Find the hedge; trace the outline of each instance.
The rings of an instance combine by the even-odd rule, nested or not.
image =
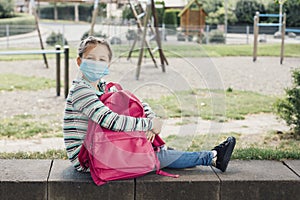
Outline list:
[[[170,10],[166,10],[164,13],[163,21],[167,29],[170,29],[171,31],[175,31],[178,26],[179,26],[180,22],[180,18],[178,18],[178,13],[181,11],[177,9],[168,9]]]
[[[15,35],[22,34],[34,31],[36,29],[35,25],[35,21],[34,16],[27,14],[18,14],[11,18],[0,19],[0,37],[6,36],[6,26],[9,25],[9,35]]]
[[[61,4],[56,6],[57,10],[58,18],[58,20],[73,20],[75,19],[74,6],[73,4]],[[79,20],[82,21],[86,21],[90,23],[93,10],[93,4],[85,5],[86,4],[81,4],[78,6],[79,16]],[[50,6],[46,6],[40,7],[38,12],[41,19],[54,19],[54,6],[52,5],[48,5]],[[101,12],[101,10],[105,6],[100,4],[98,7],[98,13],[104,15],[103,10]]]

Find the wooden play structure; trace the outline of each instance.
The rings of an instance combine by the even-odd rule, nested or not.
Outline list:
[[[253,32],[254,36],[253,55],[253,62],[255,62],[257,58],[257,49],[258,43],[259,27],[266,26],[276,26],[281,27],[281,43],[280,60],[280,64],[284,63],[283,62],[284,56],[284,43],[285,35],[286,29],[285,31],[286,25],[286,14],[283,14],[283,19],[281,15],[279,14],[261,14],[258,12],[256,12],[256,14],[254,17],[254,23]],[[281,17],[279,18],[283,20],[278,22],[280,23],[260,23],[260,17],[277,17],[275,18]]]
[[[30,4],[32,12],[32,13],[34,16],[35,20],[35,24],[37,31],[40,43],[41,49],[42,50],[44,50],[44,47],[41,35],[38,21],[38,17],[35,6],[35,0],[30,0]],[[44,63],[46,68],[50,68],[49,67],[47,60],[46,55],[45,53],[41,54],[43,55]]]
[[[94,1],[94,7],[92,15],[92,19],[90,32],[89,35],[92,35],[94,31],[95,20],[97,15],[99,0],[38,0],[39,2],[58,3],[93,3]],[[35,7],[36,1],[34,0],[29,0],[30,4],[29,6],[31,11],[35,18],[35,23],[38,34],[39,39],[41,48],[41,50],[44,50],[44,47],[40,31],[39,24],[39,19],[36,10],[36,5]],[[48,64],[46,56],[47,55],[43,53],[42,56],[43,54],[44,63],[47,69],[49,67]],[[75,6],[75,14],[77,9],[79,8]],[[78,14],[78,9],[77,12]]]
[[[205,19],[207,15],[207,14],[202,7],[202,4],[197,0],[191,0],[178,15],[180,18],[180,23],[181,31],[187,36],[191,36],[196,35],[201,36],[199,35],[203,32],[205,25]]]
[[[168,62],[164,54],[161,43],[161,38],[158,27],[158,23],[154,0],[148,0],[145,11],[139,1],[131,1],[129,0],[129,5],[137,23],[138,33],[138,35],[141,35],[141,45],[139,50],[139,54],[137,67],[136,74],[136,79],[139,79],[140,71],[141,69],[141,65],[145,48],[149,53],[151,58],[156,68],[157,64],[153,54],[156,51],[158,51],[160,59],[162,70],[164,73],[165,71],[165,64],[168,65]],[[147,34],[149,28],[152,34],[155,39],[157,45],[158,46],[152,49],[149,43],[146,38]],[[127,59],[130,59],[138,40],[139,40],[139,37],[136,37],[129,52]],[[153,24],[152,26],[152,22],[151,18],[153,18]]]
[[[144,57],[144,51],[146,50],[149,54],[156,68],[157,67],[157,63],[154,57],[154,53],[158,52],[163,73],[166,71],[165,66],[168,65],[168,62],[163,51],[161,41],[161,36],[159,32],[158,23],[154,0],[148,0],[146,4],[144,9],[140,2],[136,0],[134,1],[129,0],[128,2],[136,21],[138,30],[138,35],[142,37],[136,37],[133,43],[128,55],[128,59],[130,59],[133,52],[137,44],[139,39],[140,39],[139,55],[138,60],[136,74],[136,79],[139,79],[141,68],[142,61]],[[60,2],[67,3],[65,2],[74,3],[94,3],[94,7],[92,15],[91,27],[89,35],[93,35],[94,31],[95,20],[97,15],[98,9],[99,0],[39,0],[39,2],[59,3]],[[150,31],[154,40],[156,44],[156,48],[151,48],[150,43],[147,38],[147,34]],[[36,18],[36,24],[38,32],[39,32],[38,19],[34,6],[32,10]],[[44,49],[42,39],[39,33],[40,40],[42,50]],[[30,0],[31,4],[35,6],[35,0]],[[46,66],[48,66],[45,54],[44,56],[43,54]],[[76,9],[76,5],[74,8]]]

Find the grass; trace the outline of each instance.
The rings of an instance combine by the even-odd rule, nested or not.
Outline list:
[[[13,74],[0,74],[0,91],[10,91],[21,90],[34,91],[44,89],[52,88],[56,87],[56,83],[55,80],[39,77],[32,76],[30,77],[21,75]]]
[[[258,148],[251,147],[247,148],[236,148],[233,153],[232,158],[232,159],[247,160],[277,160],[279,161],[285,159],[300,159],[300,151],[299,149],[289,150],[288,151],[284,150],[278,150],[267,148]],[[63,159],[67,160],[67,155],[65,150],[49,150],[46,152],[26,152],[8,153],[4,152],[0,153],[0,159]]]
[[[217,56],[221,57],[224,56],[252,56],[253,49],[253,45],[207,45],[202,47],[204,48],[204,49],[210,57]],[[257,55],[260,56],[274,56],[279,57],[280,55],[280,48],[281,48],[280,44],[259,44],[258,47],[258,51]],[[300,45],[296,44],[285,44],[284,52],[285,50],[284,56],[287,57],[299,57],[300,55]]]
[[[165,44],[163,47],[165,54],[167,58],[178,57],[211,57],[234,56],[252,56],[253,46],[251,45],[227,45],[221,44],[205,45],[201,45],[194,43],[181,43],[177,44]],[[258,56],[271,56],[278,57],[280,54],[280,44],[259,44],[258,49]],[[0,56],[0,61],[30,60],[36,60],[43,59],[41,55],[7,55],[5,56]],[[284,57],[300,57],[300,45],[296,44],[285,44],[285,50]],[[112,48],[115,53],[117,57],[127,57],[131,46],[127,45],[113,45]],[[77,49],[74,47],[70,47],[70,53],[69,58],[73,59],[77,57]],[[8,51],[27,50],[29,49],[13,48],[5,50],[0,51]],[[139,52],[136,48],[131,57],[138,57]],[[54,59],[56,55],[52,54],[48,54],[47,57],[49,59]],[[54,47],[48,47],[47,49],[52,49],[53,51]],[[158,53],[156,51],[155,56],[158,57]]]
[[[32,115],[17,115],[10,118],[5,118],[0,120],[0,139],[6,139],[4,138],[15,139],[26,139],[36,137],[44,137],[42,138],[49,137],[61,137],[61,124],[55,123],[53,122],[45,123],[38,121],[36,121]]]
[[[220,121],[225,121],[229,119],[244,119],[245,116],[249,114],[267,112],[272,112],[272,105],[276,98],[251,92],[235,91],[225,93],[219,90],[207,91],[209,90],[193,90],[191,91],[185,91],[174,93],[177,95],[171,96],[165,96],[158,99],[148,99],[147,102],[149,102],[154,111],[161,117],[166,118],[183,117],[184,120],[180,123],[175,125],[182,125],[192,123],[196,123],[187,117],[196,117],[200,116],[204,119],[210,120],[212,119]],[[0,139],[22,139],[54,137],[62,137],[61,131],[62,127],[61,122],[49,120],[42,122],[38,116],[33,115],[22,114],[0,120]],[[46,118],[50,116],[45,116],[42,118]],[[213,101],[212,98],[216,98]]]
[[[239,133],[210,134],[200,135],[199,134],[195,135],[179,136],[181,135],[171,135],[165,138],[165,140],[168,146],[174,147],[179,150],[189,151],[193,151],[210,150],[211,148],[227,138],[230,135],[235,137],[237,141],[235,150],[233,154],[232,159],[248,160],[272,160],[295,159],[300,159],[300,137],[293,135],[290,133],[285,133],[277,132],[273,131],[273,132],[264,133],[260,134],[261,137],[258,142],[250,140],[245,141],[244,135]],[[6,153],[0,153],[0,159],[67,159],[66,150],[49,150],[46,152],[28,152]],[[24,119],[31,119],[31,116],[26,116],[20,115],[15,118]]]
[[[236,56],[253,56],[253,45],[228,45],[220,44],[206,45],[194,44],[196,43],[190,44],[180,43],[178,44],[165,44],[163,47],[165,54],[167,58],[174,57],[213,57]],[[258,47],[258,56],[271,56],[280,57],[280,44],[260,44]],[[285,50],[284,57],[300,57],[300,45],[296,44],[285,44]],[[122,56],[127,57],[129,49],[128,46],[112,46],[115,48],[115,52],[123,52]],[[138,57],[139,52],[136,48],[131,57]],[[155,56],[159,57],[156,51]]]
[[[175,95],[169,96],[164,96],[158,99],[146,99],[145,101],[149,103],[153,109],[160,117],[165,118],[172,117],[170,118],[183,117],[197,117],[199,116],[203,119],[225,121],[229,119],[244,119],[246,115],[250,114],[265,113],[273,112],[273,105],[277,98],[272,96],[269,96],[253,92],[241,91],[234,91],[230,92],[218,90],[202,90],[197,90],[176,92]]]
[[[235,133],[231,133],[229,134],[212,134],[189,136],[185,136],[171,135],[165,138],[167,144],[180,150],[187,151],[195,151],[208,150],[219,143],[221,141],[225,140],[228,135],[231,135],[235,137],[237,141],[235,150],[233,154],[233,159],[250,160],[270,160],[293,159],[300,159],[300,138],[293,137],[289,134],[281,135],[277,141],[275,146],[267,137],[270,137],[270,133],[266,135],[262,134],[263,145],[256,145],[250,144],[254,141],[243,141],[244,139],[241,134]],[[278,137],[277,133],[273,132],[271,137]]]
[[[49,150],[45,152],[26,152],[8,153],[0,153],[0,159],[67,159],[67,155],[65,150]]]
[[[248,160],[274,160],[293,159],[300,159],[300,150],[298,149],[286,151],[284,150],[279,150],[269,149],[257,148],[249,147],[251,148],[236,149],[233,154],[232,157],[232,159]]]

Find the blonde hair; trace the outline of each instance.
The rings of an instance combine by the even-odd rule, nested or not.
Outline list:
[[[78,55],[81,59],[84,53],[85,53],[88,46],[92,44],[95,45],[99,44],[103,45],[107,47],[109,52],[109,61],[111,61],[112,57],[112,51],[110,45],[107,40],[98,38],[93,36],[88,36],[87,38],[81,41],[79,46],[78,49]]]

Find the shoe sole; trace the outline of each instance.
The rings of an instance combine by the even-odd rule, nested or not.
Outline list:
[[[227,168],[229,162],[234,148],[236,143],[236,139],[234,137],[230,137],[227,139],[229,143],[227,149],[223,158],[222,165],[220,163],[220,170],[223,172],[225,172]]]

